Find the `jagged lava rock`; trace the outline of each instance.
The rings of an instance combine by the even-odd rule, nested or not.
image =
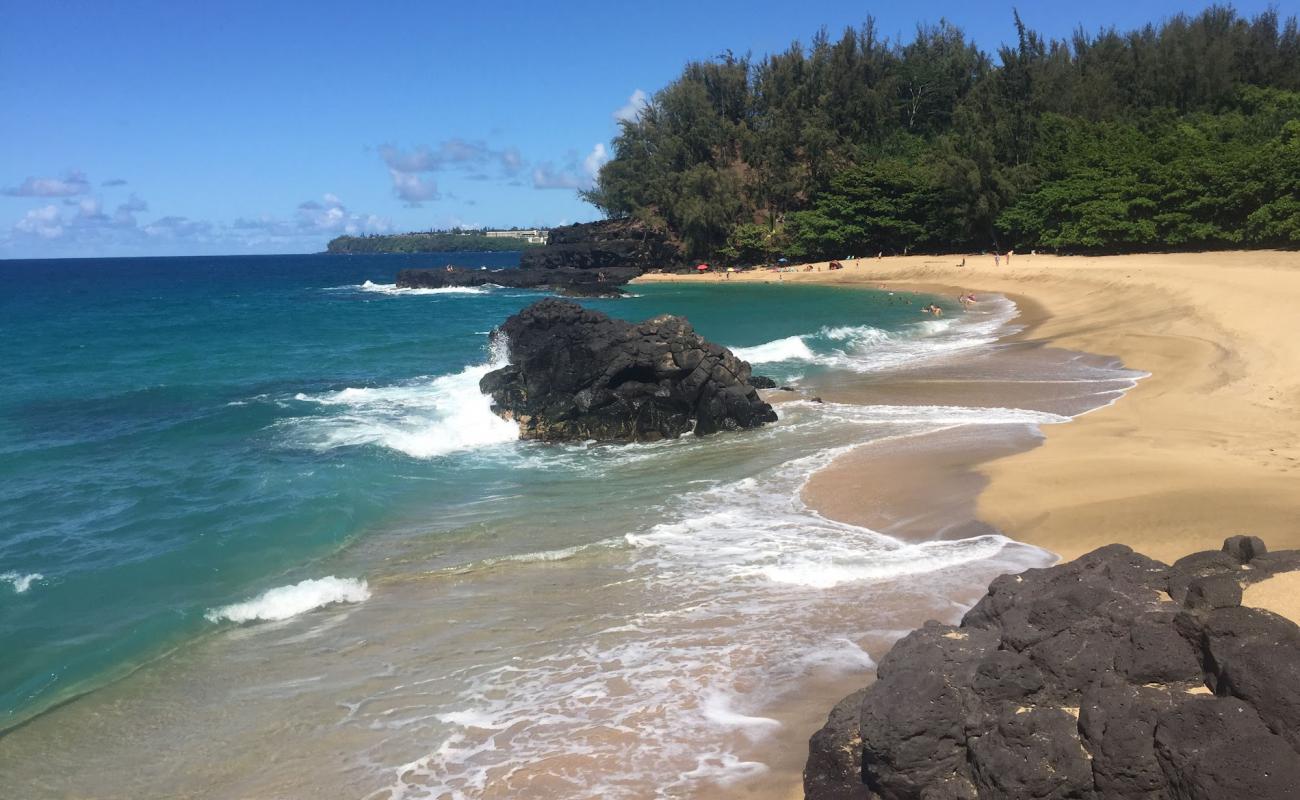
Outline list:
[[[588,223],[581,223],[551,229],[547,246],[525,250],[521,256],[520,267],[524,269],[564,269],[587,270],[632,269],[638,273],[675,264],[681,260],[680,250],[671,242],[665,233],[631,219],[615,219]]]
[[[1220,551],[1193,554],[1169,566],[1114,544],[1063,565],[996,578],[986,595],[956,627],[932,622],[899,641],[880,663],[876,682],[837,706],[827,726],[812,738],[804,788],[809,800],[865,797],[892,800],[1047,798],[1090,800],[1277,800],[1300,797],[1300,626],[1270,611],[1241,607],[1241,587],[1300,567],[1300,551],[1269,552],[1257,537],[1232,537]],[[860,741],[862,775],[842,780],[850,756],[826,757]],[[845,703],[861,705],[858,729],[844,722]]]
[[[569,301],[545,298],[512,316],[498,329],[508,340],[509,364],[482,377],[479,388],[492,398],[495,413],[519,422],[522,437],[545,440],[652,441],[675,437],[692,430],[698,435],[757,427],[778,418],[749,382],[750,366],[723,347],[703,340],[682,317],[662,316],[637,324],[611,318]]]

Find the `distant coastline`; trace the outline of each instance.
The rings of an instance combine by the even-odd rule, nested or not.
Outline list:
[[[326,252],[332,254],[432,253],[441,252],[513,252],[544,246],[544,236],[504,235],[513,232],[479,231],[468,232],[452,231],[432,231],[385,235],[339,236],[328,243]],[[519,231],[520,235],[534,231]]]

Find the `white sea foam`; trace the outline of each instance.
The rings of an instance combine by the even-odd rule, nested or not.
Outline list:
[[[315,609],[338,603],[360,603],[370,598],[370,591],[366,582],[361,580],[329,576],[321,579],[307,579],[296,584],[278,587],[266,591],[250,600],[209,610],[204,616],[211,622],[229,621],[237,623],[284,620]]]
[[[1006,325],[1016,314],[1015,305],[1003,298],[995,298],[983,302],[967,313],[949,318],[922,320],[911,324],[899,331],[890,332],[869,325],[824,327],[813,333],[787,337],[755,346],[731,348],[737,356],[753,364],[807,364],[863,372],[871,372],[902,367],[989,344],[1006,330]]]
[[[479,382],[484,374],[505,364],[504,349],[498,342],[489,363],[467,367],[457,373],[386,387],[349,388],[317,395],[299,394],[294,399],[329,407],[333,414],[300,418],[292,423],[300,437],[312,446],[323,450],[339,447],[369,445],[385,447],[418,458],[428,458],[518,440],[518,424],[503,419],[491,411],[489,398],[479,391]]]
[[[575,787],[576,797],[640,798],[651,785],[661,797],[707,796],[708,787],[760,777],[769,767],[744,756],[744,743],[773,735],[781,726],[765,709],[815,674],[865,673],[875,664],[861,644],[862,605],[893,604],[909,615],[905,594],[926,597],[940,607],[953,587],[971,579],[965,568],[980,563],[983,576],[1047,564],[1048,554],[997,536],[913,546],[864,528],[824,519],[804,506],[799,493],[809,473],[851,448],[818,451],[752,477],[679,495],[660,511],[666,520],[624,537],[630,548],[625,566],[607,579],[628,604],[616,611],[593,606],[545,644],[460,673],[467,683],[447,705],[432,712],[449,730],[428,727],[427,713],[402,719],[380,716],[383,708],[410,708],[423,696],[396,687],[389,696],[370,698],[358,721],[410,739],[441,730],[439,742],[419,759],[389,766],[390,783],[372,797],[471,798],[527,788],[530,772]],[[599,604],[604,596],[602,587],[583,599]],[[933,423],[916,423],[916,430],[933,430]],[[569,559],[581,554],[552,551]]]
[[[367,280],[362,284],[354,288],[363,291],[396,296],[404,295],[411,296],[449,294],[474,295],[488,294],[492,285],[461,287],[417,288],[399,287],[394,284],[378,284]]]
[[[754,364],[763,364],[790,361],[813,361],[817,358],[802,336],[792,336],[755,346],[730,348],[737,357]]]
[[[32,584],[43,579],[44,575],[40,573],[21,574],[16,572],[7,572],[0,575],[0,582],[6,582],[11,584],[15,592],[21,594],[26,592],[31,588]]]

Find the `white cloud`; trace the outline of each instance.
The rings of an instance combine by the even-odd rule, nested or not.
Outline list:
[[[551,162],[541,162],[533,170],[533,187],[537,189],[563,189],[578,190],[590,188],[594,183],[601,167],[611,159],[606,146],[602,143],[596,143],[588,154],[579,163],[576,152],[571,152],[569,165],[563,169],[556,168]]]
[[[133,193],[128,200],[118,206],[113,216],[113,223],[120,227],[134,228],[137,224],[136,213],[148,210],[148,206],[146,202],[140,199]]]
[[[430,177],[423,177],[430,173],[454,169],[471,172],[470,179],[490,179],[485,171],[495,165],[501,176],[509,178],[516,175],[527,166],[517,148],[494,149],[483,142],[453,138],[441,142],[436,148],[425,145],[418,145],[408,150],[389,144],[381,145],[378,149],[379,155],[388,168],[395,195],[411,205],[440,198],[436,181]]]
[[[14,227],[17,231],[38,236],[44,239],[54,239],[63,235],[65,228],[60,211],[57,206],[51,204],[46,206],[28,211],[24,216]]]
[[[533,186],[537,189],[580,189],[580,179],[572,171],[558,170],[548,162],[543,162],[533,169]]]
[[[232,228],[254,237],[251,241],[260,242],[280,242],[309,237],[318,239],[322,236],[332,236],[341,234],[380,233],[389,231],[392,227],[388,220],[372,214],[359,214],[348,211],[338,196],[328,192],[322,196],[322,201],[306,201],[299,204],[294,219],[280,219],[264,214],[252,219],[242,218],[236,220]]]
[[[611,159],[604,144],[602,143],[597,143],[583,161],[583,170],[588,179],[593,182],[598,175],[601,167]]]
[[[613,112],[613,118],[619,122],[634,122],[649,103],[649,97],[643,89],[636,89],[622,107]]]
[[[163,253],[309,252],[322,249],[328,239],[341,234],[384,233],[394,229],[390,221],[377,215],[351,212],[337,195],[328,192],[315,201],[303,202],[286,218],[265,214],[224,224],[172,214],[147,222],[137,220],[137,215],[148,210],[148,203],[133,194],[109,213],[98,196],[67,198],[60,204],[52,203],[29,210],[6,232],[0,232],[0,250],[30,258],[63,255],[145,255]]]
[[[83,172],[71,170],[65,178],[47,178],[27,177],[19,186],[3,189],[3,194],[11,196],[38,197],[67,197],[87,193],[90,189],[90,184]]]
[[[151,237],[167,239],[195,239],[203,241],[214,227],[206,221],[194,220],[181,216],[165,216],[141,228],[145,234]]]
[[[392,180],[394,192],[399,198],[411,204],[417,204],[424,201],[437,199],[439,195],[436,181],[432,178],[425,178],[416,173],[404,172],[397,169],[389,168],[390,176]]]

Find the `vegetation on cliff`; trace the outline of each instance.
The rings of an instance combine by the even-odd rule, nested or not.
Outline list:
[[[339,236],[328,243],[326,252],[340,254],[383,253],[420,253],[465,251],[470,252],[493,252],[518,251],[542,245],[527,242],[524,238],[506,237],[489,237],[478,231],[447,230],[443,231],[414,232],[399,234],[374,234],[358,236]]]
[[[881,38],[872,21],[833,40],[822,31],[811,42],[759,60],[731,55],[687,65],[680,78],[657,93],[636,119],[623,123],[613,154],[586,198],[612,217],[631,217],[666,229],[683,242],[688,256],[760,261],[779,253],[795,257],[837,257],[881,251],[1034,248],[1085,251],[1300,245],[1300,37],[1294,17],[1283,22],[1273,11],[1246,20],[1228,7],[1212,7],[1194,17],[1180,16],[1133,31],[1077,32],[1069,41],[1045,40],[1015,19],[1017,44],[990,57],[948,23],[920,27],[910,44]]]

